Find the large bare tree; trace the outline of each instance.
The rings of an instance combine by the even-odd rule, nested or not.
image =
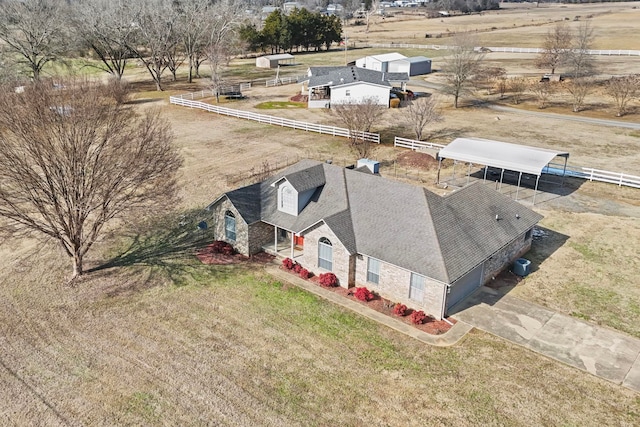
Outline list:
[[[65,21],[65,5],[59,0],[6,0],[0,3],[0,40],[4,41],[11,51],[17,54],[30,70],[34,80],[39,80],[43,68],[46,64],[59,58],[65,51],[66,42],[65,31],[67,25]]]
[[[331,103],[331,109],[334,115],[350,132],[349,143],[352,150],[359,158],[367,158],[371,153],[371,142],[364,138],[363,132],[370,132],[371,128],[378,122],[387,109],[387,106],[379,104],[377,98],[371,97],[367,97],[358,100],[358,103]]]
[[[411,126],[416,136],[416,140],[422,140],[423,138],[424,129],[430,124],[438,122],[442,120],[442,116],[437,108],[437,101],[432,97],[422,97],[411,101],[406,108],[406,116],[408,124]]]
[[[543,50],[536,59],[535,63],[538,68],[543,69],[549,69],[553,75],[557,68],[566,62],[572,46],[572,34],[570,29],[567,24],[563,22],[559,22],[551,29],[547,33],[543,42]]]
[[[590,21],[582,21],[572,36],[572,47],[567,57],[571,75],[576,78],[592,75],[594,73],[595,63],[594,56],[588,53],[592,49],[595,37],[593,28]]]
[[[150,110],[139,117],[130,106],[119,104],[104,94],[104,87],[84,82],[66,82],[63,89],[55,89],[49,84],[28,86],[25,92],[18,94],[5,89],[0,92],[0,215],[9,224],[2,231],[10,233],[23,232],[45,235],[58,241],[73,263],[73,278],[83,273],[83,259],[108,224],[117,219],[144,216],[171,202],[176,194],[176,173],[181,163],[168,126],[156,111]]]
[[[543,82],[537,81],[531,83],[529,87],[530,92],[533,94],[538,102],[538,109],[544,109],[548,104],[549,100],[553,95],[556,91],[557,84],[553,82]]]
[[[454,97],[454,107],[458,109],[458,103],[460,96],[467,92],[470,84],[473,80],[474,75],[480,72],[481,62],[484,56],[483,54],[475,49],[476,43],[476,39],[468,34],[464,33],[455,37],[453,41],[454,45],[447,50],[447,57],[443,60],[445,61],[443,69],[446,74],[446,83],[444,90]]]
[[[528,83],[526,78],[522,76],[517,76],[509,79],[508,90],[512,93],[511,98],[514,104],[518,105],[522,100],[525,93],[528,88]]]
[[[116,2],[109,0],[87,0],[74,5],[74,12],[71,16],[75,34],[77,38],[76,42],[83,48],[89,48],[99,61],[97,65],[93,63],[88,64],[110,74],[118,80],[122,78],[126,67],[127,61],[133,54],[127,46],[135,44],[135,30],[133,10],[128,3]]]
[[[216,8],[209,9],[206,17],[208,24],[206,30],[205,54],[210,66],[211,74],[211,84],[219,103],[220,88],[224,83],[222,76],[223,66],[227,64],[238,46],[238,17],[240,14],[237,5],[230,1],[222,1],[216,4]]]
[[[212,7],[218,7],[209,0],[190,0],[192,1],[181,2],[176,6],[179,11],[179,17],[177,23],[177,31],[182,49],[187,59],[188,65],[188,82],[192,83],[195,72],[196,76],[200,58],[203,58],[208,34],[209,21],[207,15]]]
[[[606,87],[608,95],[612,97],[616,106],[616,116],[619,117],[624,116],[628,110],[628,103],[640,93],[640,75],[628,75],[630,76],[615,77],[611,78],[607,83]]]

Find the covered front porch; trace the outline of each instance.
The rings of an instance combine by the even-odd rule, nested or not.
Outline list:
[[[291,258],[292,260],[303,255],[304,237],[301,236],[291,231],[275,226],[274,227],[274,237],[272,242],[265,245],[262,248],[265,252],[282,258]]]

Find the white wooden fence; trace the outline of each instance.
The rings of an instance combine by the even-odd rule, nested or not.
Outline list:
[[[395,49],[401,48],[414,49],[444,50],[456,48],[455,46],[443,45],[432,45],[410,44],[392,43],[388,44],[382,43],[372,43],[369,47]],[[474,50],[479,51],[485,51],[511,53],[540,53],[544,49],[538,48],[501,47],[482,47],[475,47]],[[586,53],[590,55],[615,56],[640,56],[640,50],[587,50]]]
[[[621,173],[606,171],[582,167],[585,174],[585,178],[591,181],[597,181],[617,184],[619,186],[627,186],[636,188],[640,188],[640,176],[637,176]]]
[[[351,133],[348,129],[331,126],[327,126],[282,118],[240,110],[217,106],[194,100],[189,96],[204,97],[207,91],[201,91],[194,94],[189,94],[174,96],[170,96],[170,103],[191,108],[196,108],[223,115],[245,119],[263,123],[324,134],[343,137],[350,137]],[[380,143],[380,135],[375,133],[358,131],[352,133],[357,137],[366,141],[371,142]],[[207,94],[206,96],[212,96]]]
[[[409,148],[415,151],[419,150],[430,149],[434,149],[438,150],[444,148],[445,145],[427,142],[425,141],[419,141],[400,137],[396,136],[394,139],[394,147],[400,147]]]
[[[198,92],[194,92],[170,97],[171,104],[201,109],[223,115],[255,121],[263,123],[335,136],[349,137],[350,133],[348,129],[309,123],[260,114],[217,106],[194,100],[215,95],[212,90],[204,90]],[[566,171],[563,165],[550,164],[550,167],[545,168],[544,173],[559,174],[564,172],[568,176],[630,187],[640,188],[640,176],[583,167],[573,167],[567,166]],[[395,136],[394,141],[394,146],[417,150],[434,149],[438,150],[445,147],[445,145],[423,141],[419,141]],[[380,135],[368,132],[357,132],[358,137],[370,142],[380,143]]]
[[[282,77],[275,79],[270,80],[266,80],[266,87],[271,87],[281,85],[297,83],[303,81],[308,78],[306,75],[298,75],[300,76],[286,77]]]

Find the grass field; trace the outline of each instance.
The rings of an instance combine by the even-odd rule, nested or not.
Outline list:
[[[131,252],[116,262],[120,267],[98,270],[72,285],[66,282],[71,268],[58,246],[30,239],[0,241],[0,425],[183,425],[452,426],[500,425],[509,426],[630,426],[640,424],[640,395],[475,330],[455,347],[433,349],[270,278],[259,265],[216,267],[200,265],[191,255],[193,239],[202,238],[177,227],[179,211],[202,216],[202,209],[248,170],[289,163],[300,157],[335,160],[339,165],[355,161],[342,139],[264,125],[168,105],[168,95],[204,87],[207,81],[167,83],[168,92],[156,92],[140,68],[132,68],[137,108],[160,108],[171,125],[185,162],[180,178],[181,205],[176,214],[156,220],[162,227],[142,227],[143,235]],[[640,190],[585,182],[567,196],[553,198],[536,208],[546,216],[541,224],[547,232],[529,254],[535,271],[509,293],[577,317],[640,337],[640,283],[637,277],[640,242]],[[459,109],[443,108],[445,120],[430,129],[430,139],[446,143],[458,136],[475,136],[569,150],[574,164],[631,172],[640,170],[640,135],[637,131],[552,120],[516,113],[500,113],[478,106]],[[569,16],[594,14],[594,22],[604,22],[611,45],[626,27],[637,25],[625,18],[638,12],[628,4],[597,4],[565,7],[553,5]],[[488,29],[524,21],[523,14],[540,12],[539,25],[523,27],[540,33],[557,9],[504,11],[429,23],[440,25],[487,19]],[[379,128],[388,142],[375,147],[374,157],[391,166],[400,152],[388,143],[393,134],[410,137],[401,110],[390,110]],[[260,103],[285,103],[300,87],[252,88],[244,101],[223,100],[225,106],[258,111]],[[113,234],[98,243],[86,266],[95,268],[125,250],[133,240]],[[334,123],[330,112],[285,108],[260,113],[321,123]],[[287,71],[298,75],[309,64],[341,64],[345,52],[300,55],[302,64]],[[408,41],[413,19],[377,34],[391,24],[376,24],[369,36]],[[528,72],[530,58],[488,56],[493,62],[507,61],[517,72]],[[258,78],[252,60],[244,60],[232,77]],[[609,65],[619,70],[636,67],[632,59],[614,58]],[[420,171],[427,187],[433,189],[434,171]],[[353,60],[368,49],[348,51]],[[275,76],[274,70],[262,71],[261,78]],[[621,11],[606,14],[607,7]]]
[[[42,248],[24,241],[14,245],[11,252],[3,246],[0,288],[0,328],[3,344],[0,348],[1,425],[267,425],[280,426],[299,425],[408,426],[431,425],[632,425],[640,422],[640,399],[636,394],[488,335],[475,331],[454,348],[434,348],[414,341],[306,293],[273,280],[258,266],[210,267],[180,256],[174,259],[143,256],[137,259],[138,265],[100,271],[71,286],[64,284],[65,271],[53,247]],[[141,253],[155,253],[154,245],[171,243],[160,235],[139,247]],[[117,254],[117,249],[104,248],[103,254]]]

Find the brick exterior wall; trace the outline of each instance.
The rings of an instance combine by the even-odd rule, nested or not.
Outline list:
[[[410,308],[422,310],[440,320],[444,305],[445,289],[446,285],[442,283],[426,278],[425,285],[424,297],[423,301],[417,301],[409,298],[411,272],[391,264],[380,261],[380,275],[379,284],[375,284],[367,281],[367,270],[368,256],[356,255],[356,286],[365,286],[383,297],[395,302],[399,302],[406,305]]]
[[[525,239],[526,233],[517,238],[512,243],[508,245],[499,252],[495,254],[489,259],[485,261],[484,268],[484,276],[482,280],[483,284],[487,282],[504,270],[510,267],[515,260],[529,251],[532,243],[532,232],[529,237]]]
[[[333,265],[332,272],[337,276],[340,286],[347,288],[349,287],[349,274],[350,254],[341,242],[326,224],[322,223],[304,234],[304,249],[302,257],[296,259],[302,266],[317,275],[328,271],[320,268],[318,265],[318,242],[320,238],[325,237],[331,242],[333,250]]]
[[[262,251],[262,247],[268,244],[273,244],[274,240],[274,226],[262,222],[258,222],[253,224],[249,225],[249,231],[248,249],[249,255],[252,255]]]
[[[214,231],[214,239],[225,241],[231,244],[237,252],[247,256],[250,256],[249,245],[249,227],[230,201],[227,197],[224,197],[212,208],[211,213],[213,219]],[[227,210],[234,214],[236,221],[236,240],[232,241],[226,238],[225,231],[225,214]]]

